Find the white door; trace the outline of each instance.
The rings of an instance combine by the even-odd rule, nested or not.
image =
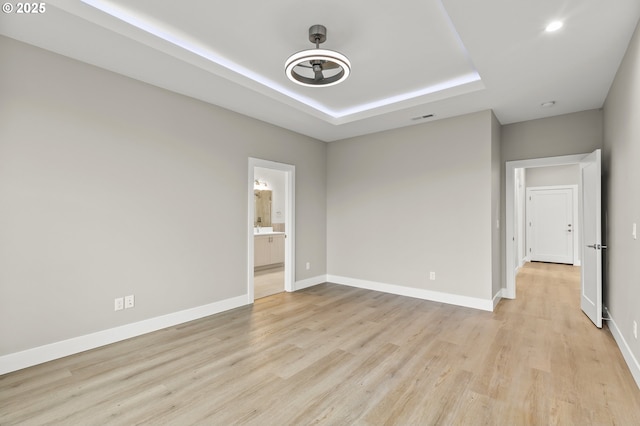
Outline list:
[[[554,188],[550,187],[527,188],[527,214],[529,257],[530,261],[537,261],[574,264],[574,190],[570,187]]]
[[[582,203],[582,234],[583,238],[581,280],[581,308],[597,327],[602,328],[602,249],[607,247],[602,246],[601,231],[601,152],[599,149],[585,157],[581,163]]]

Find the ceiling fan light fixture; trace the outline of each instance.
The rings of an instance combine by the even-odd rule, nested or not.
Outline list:
[[[309,87],[327,87],[341,83],[349,77],[351,70],[351,64],[348,58],[341,53],[326,49],[320,49],[318,45],[326,40],[326,28],[321,25],[315,25],[309,28],[309,40],[316,44],[316,48],[298,52],[292,55],[286,60],[285,67],[285,73],[290,80],[298,84]]]

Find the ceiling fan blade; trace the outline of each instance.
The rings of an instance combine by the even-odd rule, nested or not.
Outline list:
[[[326,61],[328,62],[323,63],[322,67],[324,70],[340,68],[340,65],[336,63],[331,61]]]
[[[326,70],[340,68],[342,67],[338,64],[334,62],[328,61],[324,61],[320,64],[323,70]],[[310,63],[308,62],[309,66],[305,63],[301,63],[297,65],[297,66],[305,68],[312,68],[317,64]]]

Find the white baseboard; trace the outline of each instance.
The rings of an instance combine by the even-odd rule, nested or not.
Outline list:
[[[609,328],[630,370],[638,387],[640,388],[640,364],[632,352],[630,348],[612,317],[610,312],[605,308],[607,314],[610,319],[608,323]]]
[[[443,303],[489,311],[493,311],[493,301],[489,299],[488,300],[428,290],[370,281],[351,278],[332,275],[327,275],[327,281],[333,283],[377,291]]]
[[[506,288],[503,288],[499,290],[493,298],[493,311],[502,298],[505,298],[507,293],[508,293]]]
[[[327,275],[320,275],[318,276],[294,282],[294,291],[300,290],[327,282]]]
[[[242,306],[247,305],[247,294],[237,297],[145,320],[49,344],[6,355],[0,357],[0,375],[92,349],[162,329],[198,319]]]

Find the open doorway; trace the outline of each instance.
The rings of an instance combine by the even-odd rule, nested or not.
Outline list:
[[[529,250],[525,237],[527,230],[525,218],[526,202],[526,170],[532,170],[545,167],[578,165],[584,158],[586,154],[563,156],[506,162],[506,190],[505,194],[506,214],[506,257],[506,292],[503,297],[515,299],[516,295],[516,275],[525,262],[530,260],[527,255]],[[581,256],[577,255],[574,264],[578,264]],[[578,223],[574,223],[573,228],[579,229]],[[578,214],[576,219],[580,218],[582,214]],[[541,185],[538,180],[535,185]],[[578,193],[582,192],[579,188]]]
[[[506,216],[505,247],[506,256],[505,263],[506,288],[502,296],[508,298],[516,299],[516,282],[515,278],[519,267],[519,260],[517,260],[519,227],[515,219],[517,212],[515,197],[518,193],[515,189],[520,169],[539,167],[576,164],[580,164],[581,176],[579,183],[579,217],[582,240],[580,247],[581,269],[581,283],[580,304],[582,311],[586,314],[596,327],[601,328],[603,319],[602,292],[602,285],[603,249],[608,247],[602,244],[602,201],[601,192],[602,156],[600,148],[589,154],[556,157],[506,162],[505,197]]]
[[[292,291],[294,279],[294,196],[295,166],[253,158],[249,158],[248,211],[248,292],[249,304],[259,298],[285,291]]]
[[[285,192],[286,172],[279,170],[260,167],[254,167],[254,299],[260,298],[284,292],[284,260],[286,228]]]

